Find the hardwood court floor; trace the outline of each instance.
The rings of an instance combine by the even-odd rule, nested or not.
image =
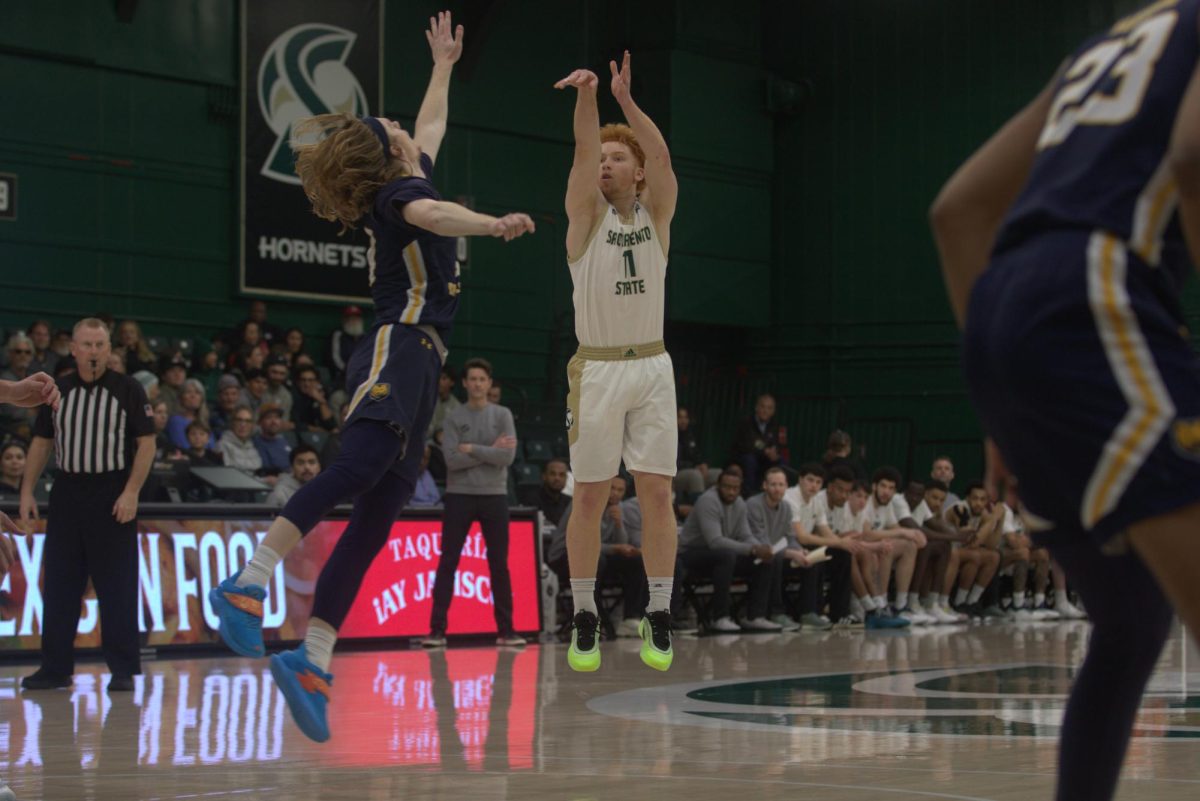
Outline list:
[[[567,670],[562,645],[534,646],[517,653],[478,648],[345,653],[336,658],[331,742],[312,744],[295,729],[263,663],[224,657],[149,661],[134,693],[105,695],[102,666],[82,664],[73,690],[22,693],[17,682],[28,666],[0,665],[0,773],[20,799],[155,801],[230,799],[426,799],[608,801],[739,799],[1049,799],[1052,793],[1057,729],[1067,681],[1086,650],[1086,623],[934,628],[907,633],[845,632],[730,636],[678,640],[675,667],[658,675],[640,663],[635,640],[605,644],[601,672],[585,676]],[[1128,758],[1120,799],[1196,799],[1200,794],[1200,663],[1178,630],[1163,655]]]

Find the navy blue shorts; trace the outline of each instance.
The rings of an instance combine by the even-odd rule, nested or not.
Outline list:
[[[431,421],[437,398],[437,389],[442,363],[437,346],[425,332],[413,326],[400,324],[378,324],[357,345],[347,366],[347,391],[350,396],[346,426],[359,419],[372,419],[387,422],[409,444],[423,445],[426,432]]]
[[[1200,501],[1200,364],[1177,314],[1170,312],[1165,276],[1142,263],[1115,237],[1104,232],[1067,231],[1043,235],[995,257],[972,291],[964,337],[963,360],[971,397],[987,433],[993,437],[1010,471],[1017,477],[1023,507],[1040,519],[1032,528],[1090,535],[1101,547],[1132,524]]]

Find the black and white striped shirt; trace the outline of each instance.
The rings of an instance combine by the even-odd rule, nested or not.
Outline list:
[[[76,474],[96,474],[128,471],[132,466],[137,437],[155,434],[152,409],[139,382],[120,373],[105,371],[96,382],[88,384],[77,374],[60,377],[57,382],[62,398],[57,412],[43,405],[34,427],[34,436],[54,439],[58,468],[64,472]]]

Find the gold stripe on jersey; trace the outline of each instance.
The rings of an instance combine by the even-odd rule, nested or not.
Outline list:
[[[1088,294],[1099,337],[1119,387],[1128,405],[1125,415],[1105,445],[1084,494],[1080,517],[1084,527],[1090,529],[1115,508],[1132,479],[1175,416],[1175,410],[1132,309],[1126,287],[1126,252],[1121,242],[1110,234],[1095,232],[1088,245]]]
[[[1140,195],[1135,206],[1134,223],[1129,247],[1143,262],[1152,267],[1158,267],[1161,258],[1162,236],[1178,204],[1178,187],[1170,168],[1169,159],[1164,159]]]
[[[419,321],[421,311],[425,304],[425,295],[427,287],[427,270],[419,246],[414,242],[403,250],[403,259],[408,271],[410,286],[408,293],[408,303],[400,316],[400,321],[406,324],[413,324]]]
[[[377,381],[387,360],[390,346],[390,335],[393,327],[392,323],[380,327],[377,333],[371,367],[367,379],[358,386],[348,408],[347,417],[354,412],[361,400]]]

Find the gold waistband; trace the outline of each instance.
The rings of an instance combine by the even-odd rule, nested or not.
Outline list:
[[[654,342],[642,344],[611,347],[597,347],[579,346],[576,356],[586,360],[605,361],[620,361],[641,359],[661,354],[666,352],[664,341],[660,340]]]

